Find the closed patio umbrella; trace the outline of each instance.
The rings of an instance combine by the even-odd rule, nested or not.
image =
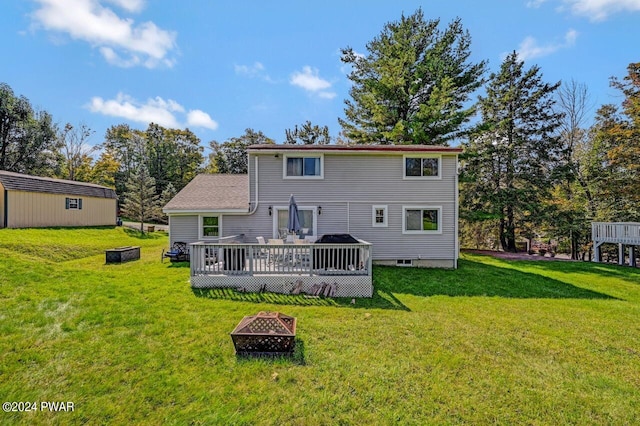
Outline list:
[[[301,227],[298,209],[294,196],[291,194],[289,202],[289,212],[287,226],[289,232],[298,233]]]

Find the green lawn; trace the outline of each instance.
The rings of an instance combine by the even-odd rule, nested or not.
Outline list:
[[[516,262],[465,254],[457,271],[380,267],[374,268],[375,292],[373,299],[321,299],[269,294],[243,294],[228,290],[191,291],[188,266],[160,262],[161,250],[169,244],[165,234],[150,234],[142,238],[128,230],[107,228],[95,229],[0,230],[0,397],[1,401],[73,401],[75,412],[0,412],[0,424],[410,424],[637,424],[640,420],[640,269],[569,262]],[[293,359],[236,359],[229,334],[242,317],[261,310],[275,310],[298,317],[298,349]],[[124,245],[142,245],[142,260],[119,265],[104,265],[104,249]]]

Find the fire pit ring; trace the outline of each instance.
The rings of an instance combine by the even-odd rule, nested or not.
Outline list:
[[[292,356],[295,346],[296,318],[277,312],[267,312],[261,311],[258,314],[244,317],[232,332],[231,335],[237,355],[244,356]]]

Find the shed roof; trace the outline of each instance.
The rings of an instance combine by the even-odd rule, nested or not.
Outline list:
[[[199,174],[188,184],[172,199],[163,208],[164,212],[189,211],[237,210],[247,210],[249,206],[249,180],[248,175],[244,174],[240,175],[224,174]]]
[[[110,188],[96,184],[28,175],[0,170],[0,182],[6,190],[47,193],[71,195],[96,197],[97,198],[109,198],[113,199],[117,198],[115,191]]]

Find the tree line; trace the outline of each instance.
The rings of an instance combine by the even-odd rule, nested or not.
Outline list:
[[[587,123],[592,107],[587,87],[578,82],[546,82],[538,65],[526,66],[515,51],[505,57],[497,70],[488,74],[488,62],[471,60],[471,37],[458,18],[443,26],[439,19],[426,19],[420,8],[412,14],[386,24],[378,36],[368,43],[364,55],[349,47],[341,50],[341,61],[350,67],[350,99],[345,100],[344,118],[338,119],[342,132],[332,141],[328,127],[306,122],[285,131],[284,144],[417,144],[438,145],[459,144],[465,149],[460,162],[460,206],[462,246],[516,251],[520,240],[546,239],[558,241],[575,259],[590,252],[590,221],[640,221],[640,192],[638,184],[640,157],[640,63],[629,64],[626,77],[611,79],[610,85],[622,94],[621,105],[600,105],[591,124]],[[143,132],[122,124],[109,128],[99,149],[101,155],[93,159],[94,150],[85,143],[92,131],[84,125],[56,128],[49,113],[34,111],[26,98],[15,95],[6,84],[0,85],[0,169],[95,182],[114,187],[126,206],[149,204],[157,217],[158,206],[182,188],[198,173],[247,173],[246,147],[253,144],[272,144],[276,141],[253,129],[221,143],[209,141],[210,155],[205,159],[199,139],[189,130],[166,129],[153,123]],[[134,183],[147,182],[134,191]]]

